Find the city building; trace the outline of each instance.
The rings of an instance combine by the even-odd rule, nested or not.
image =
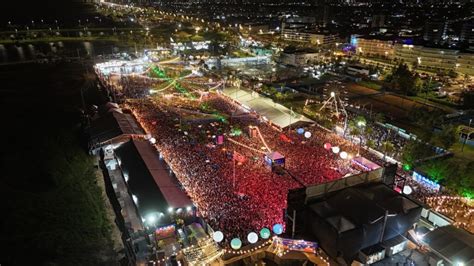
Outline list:
[[[470,20],[470,21],[465,22],[462,26],[460,37],[460,42],[467,44],[469,48],[470,49],[474,50],[474,20]]]
[[[392,58],[394,55],[394,42],[390,40],[371,39],[367,38],[357,38],[356,45],[357,43],[356,52],[358,55],[373,56]]]
[[[317,61],[321,58],[321,55],[317,52],[311,49],[287,49],[281,53],[280,57],[280,61],[282,64],[294,66],[302,66],[307,65],[313,63]]]
[[[259,34],[268,33],[269,31],[269,25],[266,23],[248,23],[242,25],[242,29],[245,33],[246,32],[254,34]]]
[[[318,46],[329,47],[334,46],[338,39],[337,35],[319,32],[315,31],[302,30],[286,28],[282,30],[281,36],[285,40],[299,42],[310,43]]]
[[[395,58],[400,61],[406,63],[410,65],[417,65],[422,68],[446,70],[454,69],[456,65],[457,60],[459,51],[455,50],[436,48],[425,47],[417,45],[395,44]]]
[[[455,49],[450,49],[427,47],[419,45],[404,44],[398,43],[393,44],[391,41],[384,41],[376,39],[368,39],[358,37],[354,43],[357,45],[356,52],[359,56],[375,57],[384,57],[408,64],[410,66],[415,66],[424,69],[448,71],[452,70],[463,74],[474,75],[474,53],[462,52]]]
[[[474,265],[474,236],[468,232],[450,225],[440,227],[428,232],[421,240],[436,256],[436,258],[440,258],[435,262],[438,264],[429,264],[432,265],[440,265],[439,262],[443,263],[444,260],[450,265]]]
[[[346,71],[349,75],[358,76],[368,76],[369,74],[369,69],[361,65],[349,65],[348,67],[347,65]]]
[[[384,183],[380,182],[386,176],[382,167],[372,171],[349,177],[343,184],[340,180],[310,187],[303,190],[290,192],[288,196],[288,212],[293,214],[296,221],[296,229],[314,237],[325,252],[334,260],[341,265],[347,265],[353,263],[366,265],[371,264],[405,250],[408,242],[408,231],[412,230],[421,216],[422,206],[404,195],[396,192]]]
[[[371,27],[373,28],[377,28],[384,27],[385,25],[385,15],[379,15],[381,14],[372,16]]]
[[[430,21],[425,23],[424,29],[423,40],[429,43],[438,44],[442,44],[447,37],[448,22],[444,21]]]
[[[282,31],[286,29],[308,30],[315,30],[317,26],[315,17],[295,16],[293,17],[287,17],[283,18],[281,26]]]
[[[444,49],[424,47],[420,47],[418,56],[417,61],[419,66],[425,68],[430,69],[451,70],[455,68],[457,62],[459,50]]]
[[[461,73],[470,75],[474,75],[474,53],[460,53],[456,64],[456,71],[460,72]]]

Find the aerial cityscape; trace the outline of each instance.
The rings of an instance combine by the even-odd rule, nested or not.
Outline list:
[[[46,0],[33,3],[9,3],[0,12],[0,106],[3,114],[0,191],[2,204],[0,265],[382,265],[474,265],[474,36],[474,0],[307,0],[282,1],[258,0]]]

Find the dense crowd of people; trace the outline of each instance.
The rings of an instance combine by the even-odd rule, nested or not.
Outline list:
[[[384,142],[390,142],[393,146],[393,150],[386,153],[387,156],[394,158],[399,159],[402,150],[408,140],[400,135],[395,129],[388,128],[372,121],[367,121],[365,126],[361,128],[362,134],[362,140],[364,145],[367,145],[367,140],[373,140],[375,149],[384,152],[383,145]],[[357,119],[358,115],[352,112],[348,112],[348,120],[353,121]],[[370,134],[368,134],[367,128],[370,128]],[[359,138],[360,135],[356,136],[353,136]]]
[[[333,133],[324,130],[315,125],[308,125],[287,130],[279,130],[260,119],[258,114],[246,112],[226,97],[215,93],[199,93],[199,86],[207,84],[204,77],[195,78],[200,82],[183,81],[190,92],[182,94],[168,94],[163,97],[143,97],[148,88],[161,84],[162,80],[151,79],[141,76],[114,76],[106,82],[126,99],[126,107],[133,112],[143,127],[157,139],[156,147],[176,175],[181,184],[197,207],[199,215],[205,218],[215,230],[223,230],[227,240],[236,237],[244,239],[249,232],[271,227],[277,223],[284,224],[282,212],[286,205],[286,196],[290,189],[332,181],[357,173],[362,170],[352,166],[350,158],[359,155],[363,156],[380,165],[384,165],[384,160]],[[373,133],[365,137],[374,141],[379,150],[383,142],[389,140],[395,147],[394,152],[387,155],[397,157],[406,140],[393,131],[369,122]],[[431,205],[430,199],[439,193],[417,183],[408,177],[405,184],[413,188],[413,197]],[[263,157],[272,151],[277,151],[285,157],[284,171],[272,171]],[[348,158],[342,159],[339,153],[335,153],[324,147],[326,143],[348,153]],[[260,136],[251,136],[249,126],[258,126]],[[296,129],[301,128],[311,133],[308,139]],[[216,141],[219,135],[224,136],[224,142],[219,145]],[[234,154],[239,154],[240,158],[236,163]]]
[[[472,201],[465,197],[453,196],[453,193],[444,189],[439,190],[426,184],[420,183],[404,173],[399,174],[405,178],[398,179],[396,184],[402,192],[404,186],[409,186],[411,192],[409,196],[420,201],[431,207],[436,211],[441,213],[452,219],[454,221],[454,225],[465,229],[470,232],[474,232],[474,208],[472,208]]]
[[[434,209],[439,212],[453,219],[456,226],[463,228],[470,232],[474,232],[474,209],[472,206],[472,200],[462,197],[443,195],[441,196],[433,196],[425,198],[425,203],[431,206],[435,206]]]
[[[237,236],[244,238],[250,231],[257,231],[264,227],[270,228],[277,223],[284,224],[282,212],[285,207],[288,190],[300,187],[304,185],[316,184],[340,178],[352,171],[347,160],[343,160],[323,147],[325,142],[331,142],[350,152],[352,146],[331,133],[322,133],[320,128],[306,128],[312,133],[312,137],[307,139],[293,130],[285,134],[285,140],[280,137],[284,133],[274,129],[270,125],[259,120],[255,116],[241,112],[238,106],[217,94],[211,94],[201,101],[178,97],[155,99],[140,99],[128,100],[126,104],[133,112],[142,125],[158,140],[155,144],[197,207],[200,215],[208,221],[214,229],[223,231],[228,239]],[[286,162],[285,168],[292,174],[272,172],[263,159],[264,155],[269,152],[259,137],[250,137],[247,131],[249,125],[257,126],[269,149],[279,152],[285,156]],[[184,118],[182,110],[197,110],[201,112],[209,112],[226,120],[217,119],[210,123],[183,123]],[[216,135],[221,135],[234,141],[225,141],[220,145],[216,145]],[[235,151],[246,159],[235,162],[233,155]],[[230,134],[238,127],[240,134]]]

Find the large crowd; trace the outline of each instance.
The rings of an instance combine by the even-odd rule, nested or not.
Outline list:
[[[397,185],[401,190],[405,186],[409,186],[411,190],[410,196],[428,205],[436,211],[445,215],[454,221],[453,224],[466,230],[472,233],[474,232],[474,214],[473,201],[465,197],[451,196],[456,193],[443,189],[440,191],[428,185],[417,182],[403,172],[399,174],[405,177],[398,180]]]
[[[157,140],[156,146],[172,169],[191,198],[198,208],[199,215],[205,218],[215,230],[222,230],[228,238],[238,236],[243,238],[248,233],[266,227],[270,228],[277,223],[284,223],[282,214],[286,204],[288,190],[312,184],[316,184],[340,178],[353,171],[347,160],[343,160],[323,147],[327,141],[350,152],[354,150],[352,146],[331,133],[324,132],[318,128],[312,127],[305,129],[312,132],[312,137],[307,139],[293,130],[289,132],[280,132],[251,114],[242,114],[237,105],[216,94],[208,94],[202,102],[178,97],[154,99],[149,98],[128,100],[126,106],[132,110],[139,121]],[[182,122],[182,110],[195,110],[220,114],[225,120],[216,119],[212,122],[187,124]],[[285,168],[291,175],[285,172],[273,173],[265,164],[263,157],[269,150],[280,152],[285,156],[286,162]],[[249,125],[258,126],[267,148],[259,137],[250,137],[247,131]],[[216,145],[216,135],[224,135],[224,144]],[[245,159],[235,163],[233,153],[238,152]],[[236,128],[240,129],[241,134],[230,134]]]
[[[374,122],[375,121],[367,121],[367,125],[361,130],[363,131],[362,138],[363,144],[367,145],[367,140],[373,140],[375,146],[374,147],[376,150],[383,151],[383,142],[389,142],[393,144],[394,149],[386,153],[387,156],[394,158],[399,159],[401,155],[401,152],[408,140],[400,135],[395,129],[391,129]],[[348,120],[354,121],[358,115],[358,114],[352,112],[348,112]],[[364,130],[370,127],[372,133],[368,134]],[[358,138],[359,136],[353,136]]]
[[[271,227],[276,223],[284,223],[282,214],[286,204],[286,197],[288,190],[304,186],[318,184],[338,179],[358,172],[351,165],[349,160],[343,159],[323,147],[326,142],[354,156],[358,153],[380,165],[384,161],[331,132],[321,129],[314,125],[303,127],[305,131],[311,132],[311,138],[305,138],[303,134],[298,134],[296,129],[281,131],[258,119],[258,115],[245,113],[239,106],[223,96],[214,93],[196,94],[197,97],[184,97],[176,94],[165,97],[143,97],[142,91],[156,84],[157,80],[145,79],[140,76],[128,76],[113,80],[114,86],[119,87],[127,100],[127,105],[136,115],[143,127],[159,140],[156,145],[199,210],[199,215],[205,218],[214,229],[222,230],[228,239],[237,236],[244,238],[248,232],[257,231],[264,227]],[[405,140],[394,132],[380,126],[372,125],[373,131],[369,138],[375,140],[377,147],[388,138],[395,146],[395,152],[391,156],[397,156],[396,152],[404,145]],[[269,170],[263,159],[264,154],[275,150],[285,156],[285,171],[276,173]],[[435,195],[440,192],[432,191],[408,178],[405,184],[413,188],[412,196],[426,203]],[[249,126],[257,126],[265,143],[258,137],[251,137],[248,130]],[[234,164],[233,157],[234,151],[246,159]],[[216,135],[224,135],[225,142],[220,145],[216,144]],[[209,123],[209,114],[213,114],[217,119]],[[207,114],[206,119],[200,120],[199,114]],[[238,128],[239,134],[231,134]],[[190,90],[196,93],[197,87]]]
[[[277,223],[284,224],[283,216],[288,190],[335,180],[351,174],[355,174],[359,171],[351,166],[350,160],[341,158],[324,147],[325,142],[338,147],[352,156],[359,154],[381,165],[385,162],[382,159],[331,132],[326,131],[314,125],[301,126],[306,131],[311,132],[311,137],[307,138],[297,132],[296,127],[290,130],[277,130],[267,123],[259,119],[258,114],[247,113],[229,99],[215,93],[197,93],[202,85],[206,84],[205,77],[195,78],[198,82],[182,81],[191,92],[187,94],[169,94],[164,97],[144,97],[149,88],[162,84],[162,80],[151,79],[141,76],[116,76],[108,80],[108,85],[120,93],[126,101],[126,105],[135,115],[143,127],[158,140],[156,144],[158,150],[169,165],[188,194],[198,208],[198,212],[214,229],[223,231],[227,240],[237,236],[243,239],[250,231],[258,231],[264,227],[270,228]],[[374,124],[368,124],[373,129],[371,136],[365,136],[374,141],[379,150],[383,142],[388,140],[394,144],[395,148],[389,156],[396,157],[407,140],[390,130]],[[440,193],[424,187],[408,177],[405,182],[413,188],[412,196],[433,206],[437,203],[432,198]],[[284,171],[270,171],[263,157],[271,151],[277,151],[285,157]],[[248,130],[249,126],[257,126],[264,141],[259,137],[251,136]],[[458,223],[461,227],[470,228],[472,218]],[[224,142],[218,145],[215,138],[219,135],[224,135]],[[234,162],[234,152],[246,159]],[[462,216],[463,211],[458,208],[456,214]],[[199,119],[200,115],[205,115],[203,120]],[[215,118],[209,121],[209,114]],[[468,217],[473,215],[471,210]]]

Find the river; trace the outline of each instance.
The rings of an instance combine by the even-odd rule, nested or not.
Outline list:
[[[42,42],[37,43],[11,44],[0,44],[0,64],[4,64],[25,62],[38,59],[52,56],[81,57],[89,56],[94,57],[100,55],[122,52],[131,52],[126,47],[120,46],[113,42],[95,41],[91,42],[87,41],[75,42],[64,42],[58,41],[60,42],[40,43]]]

